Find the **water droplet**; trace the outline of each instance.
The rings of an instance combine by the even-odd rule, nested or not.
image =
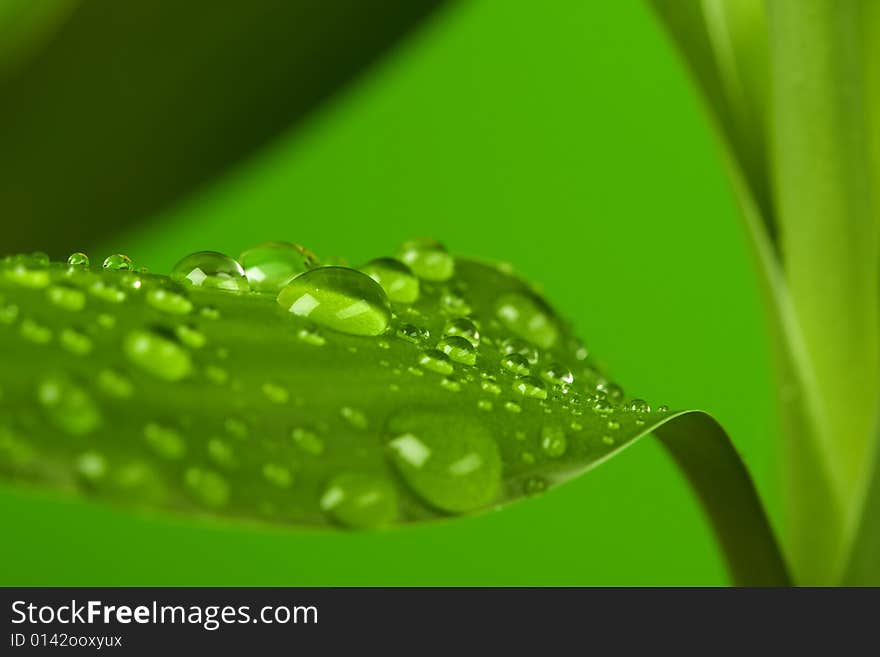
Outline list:
[[[458,392],[461,390],[462,386],[460,381],[454,378],[448,377],[444,377],[440,383],[441,387],[449,391],[454,392]]]
[[[0,324],[12,325],[17,320],[19,313],[19,309],[17,305],[13,304],[9,304],[0,306]]]
[[[606,380],[601,380],[596,383],[596,390],[599,394],[603,394],[607,397],[609,401],[615,404],[619,402],[623,399],[624,393],[621,387]]]
[[[280,465],[272,463],[266,463],[262,469],[262,473],[265,479],[270,483],[280,488],[286,488],[290,486],[293,480],[293,476],[288,469]]]
[[[573,375],[569,369],[558,363],[554,363],[542,369],[541,376],[545,381],[557,386],[569,385],[573,383]]]
[[[127,296],[125,292],[119,288],[100,279],[93,282],[89,287],[89,293],[93,296],[106,302],[116,304],[122,303],[126,300]]]
[[[371,261],[359,269],[378,283],[383,289],[391,301],[402,303],[413,303],[418,300],[420,291],[419,282],[408,266],[393,258],[382,258]]]
[[[205,306],[200,309],[199,314],[204,318],[214,321],[220,319],[220,313],[218,309],[212,306]]]
[[[611,446],[609,445],[614,445],[615,441],[615,439],[611,436],[605,435],[607,436],[603,436],[602,441],[605,444]]]
[[[517,353],[512,353],[502,357],[501,364],[503,368],[518,375],[523,376],[528,375],[530,371],[529,363],[525,356]]]
[[[298,275],[317,266],[317,257],[302,246],[286,242],[266,242],[243,252],[239,259],[252,290],[263,293],[277,293]]]
[[[647,414],[651,412],[651,408],[647,402],[641,399],[633,399],[629,405],[629,410],[634,413],[638,415],[643,415]]]
[[[70,255],[67,260],[68,264],[72,267],[83,268],[88,268],[90,264],[90,259],[85,253],[77,252]]]
[[[82,356],[88,354],[92,351],[93,345],[92,340],[84,334],[76,330],[70,328],[66,328],[61,331],[59,338],[59,342],[64,349],[73,354]]]
[[[557,340],[559,333],[558,323],[553,313],[544,301],[535,296],[518,293],[512,293],[501,296],[496,303],[496,315],[505,327],[519,337],[545,349],[553,347]]]
[[[237,464],[237,460],[231,447],[218,438],[213,438],[208,441],[207,446],[208,453],[212,460],[219,465],[225,468],[234,468]]]
[[[301,328],[297,333],[297,337],[305,343],[314,346],[322,346],[326,343],[326,339],[318,332],[312,329],[306,328]]]
[[[171,279],[181,284],[199,287],[220,289],[235,292],[245,292],[249,290],[249,283],[240,264],[232,258],[221,253],[210,251],[203,251],[188,255],[173,266],[171,273]]]
[[[356,335],[378,335],[384,332],[390,320],[391,312],[387,296],[380,286],[368,276],[355,270],[339,267],[321,267],[309,271],[297,277],[281,291],[277,298],[278,304],[295,315],[308,318],[323,326],[345,333]]]
[[[476,363],[476,351],[470,341],[463,337],[457,336],[447,336],[437,345],[437,349],[441,351],[448,356],[450,360],[459,363],[472,366]]]
[[[542,428],[541,436],[541,450],[548,456],[552,458],[558,458],[564,455],[567,449],[568,442],[564,430],[556,426],[549,425]]]
[[[81,290],[71,287],[57,285],[53,285],[47,289],[46,294],[49,301],[55,306],[68,311],[75,312],[80,311],[85,307],[86,301],[85,295]]]
[[[469,315],[473,312],[471,307],[463,297],[455,293],[449,292],[442,295],[440,302],[443,312],[450,315],[464,316]]]
[[[430,335],[429,329],[406,323],[400,325],[395,334],[400,338],[415,344],[418,344],[429,339]]]
[[[98,386],[104,393],[110,396],[121,399],[126,399],[131,397],[133,393],[133,386],[129,379],[117,371],[110,369],[105,369],[100,371],[97,377]]]
[[[545,387],[542,381],[536,377],[528,376],[524,376],[518,378],[513,384],[513,389],[520,394],[526,397],[538,399],[546,399],[548,395]]]
[[[398,258],[405,264],[420,278],[430,281],[445,281],[451,278],[454,273],[454,260],[443,245],[435,240],[425,239],[419,239],[405,242],[398,251]]]
[[[504,341],[501,346],[501,350],[503,354],[519,354],[526,358],[529,364],[534,364],[538,362],[539,356],[537,349],[523,340],[518,338],[511,338]]]
[[[493,405],[491,401],[487,399],[480,399],[477,403],[477,407],[483,411],[493,411]]]
[[[595,413],[601,415],[607,415],[613,412],[615,407],[609,400],[603,397],[598,397],[594,402],[592,408]]]
[[[299,448],[308,453],[315,456],[321,455],[324,450],[324,444],[320,437],[314,432],[307,429],[298,427],[293,429],[291,435],[293,441]]]
[[[261,389],[266,398],[273,403],[278,404],[286,404],[289,400],[289,393],[287,389],[280,385],[272,382],[266,382],[262,384]]]
[[[248,425],[241,419],[233,417],[229,417],[224,420],[224,428],[229,434],[239,439],[244,439],[248,437],[249,433]]]
[[[203,348],[207,341],[205,335],[194,326],[186,324],[179,324],[174,330],[176,336],[180,342],[190,348],[197,349]]]
[[[481,388],[482,390],[491,394],[498,395],[501,393],[501,387],[495,382],[494,378],[488,378],[481,381]]]
[[[528,465],[534,464],[536,460],[535,455],[530,452],[526,451],[521,454],[521,458],[522,462]]]
[[[184,296],[175,292],[162,288],[152,288],[147,292],[146,299],[149,305],[158,310],[165,313],[175,315],[185,315],[190,313],[193,308],[192,302]]]
[[[100,327],[106,330],[112,330],[116,325],[116,320],[115,316],[106,313],[102,313],[97,316],[96,321]]]
[[[507,401],[503,404],[506,411],[513,413],[520,413],[522,409],[520,405],[513,401]]]
[[[34,263],[28,259],[17,259],[11,268],[6,269],[5,274],[7,279],[14,284],[24,287],[33,288],[42,288],[48,286],[50,282],[50,273],[44,266]]]
[[[42,345],[48,344],[52,339],[53,335],[51,329],[41,325],[29,318],[22,319],[19,329],[19,334],[24,339],[35,344]]]
[[[146,372],[160,379],[168,381],[178,381],[188,376],[192,370],[192,362],[189,353],[177,343],[152,331],[142,330],[134,330],[127,335],[123,344],[123,350],[130,361]]]
[[[122,287],[137,292],[142,288],[143,282],[139,276],[133,273],[126,273],[121,276],[121,281]]]
[[[388,444],[391,459],[401,476],[415,493],[431,506],[446,512],[461,513],[484,507],[496,499],[501,487],[501,459],[498,448],[491,434],[482,423],[467,415],[452,415],[418,411],[405,411],[391,418],[389,428],[392,439]]]
[[[230,494],[229,485],[222,476],[212,471],[190,466],[186,471],[184,477],[185,484],[196,499],[204,505],[214,508],[220,508],[226,505]]]
[[[447,375],[452,374],[454,368],[448,356],[444,353],[436,349],[429,349],[422,352],[419,358],[419,364],[426,369],[442,374]]]
[[[523,483],[523,492],[529,496],[536,495],[544,492],[547,488],[547,481],[540,477],[530,477]]]
[[[669,412],[670,410],[669,406],[665,405],[662,405],[657,408],[657,412],[659,413],[663,413],[664,414]]]
[[[106,475],[107,469],[107,464],[106,460],[100,453],[93,451],[89,451],[81,454],[77,457],[75,467],[78,474],[88,481],[92,482],[100,480]]]
[[[101,424],[101,417],[98,407],[86,391],[66,377],[52,375],[41,380],[37,389],[37,399],[44,410],[48,420],[58,429],[72,435],[85,435],[95,430]]]
[[[204,368],[205,377],[211,382],[216,385],[224,385],[228,380],[229,376],[226,370],[221,367],[214,365],[209,365]]]
[[[103,262],[102,269],[113,271],[130,271],[132,268],[132,261],[127,255],[121,254],[114,254],[107,257]]]
[[[345,406],[340,409],[341,416],[353,427],[360,430],[365,430],[368,426],[368,421],[364,413],[352,407]]]
[[[607,423],[607,428],[612,431],[616,431],[620,429],[620,424],[617,420],[611,419],[609,419]]]
[[[392,484],[386,479],[367,474],[355,473],[345,473],[333,477],[325,488],[320,500],[320,507],[339,523],[347,527],[356,528],[374,528],[389,525],[397,518],[398,512],[396,492]]]
[[[466,318],[460,317],[451,320],[447,323],[444,329],[444,335],[448,337],[455,336],[462,337],[469,341],[474,347],[478,346],[480,339],[480,333],[478,328],[474,322]]]
[[[171,428],[167,427],[155,422],[150,422],[145,425],[143,432],[144,438],[147,443],[157,454],[166,459],[171,460],[178,460],[183,456],[186,450],[186,445],[183,439],[178,432]]]

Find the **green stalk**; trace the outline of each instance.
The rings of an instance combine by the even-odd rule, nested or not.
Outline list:
[[[880,338],[878,271],[878,233],[872,194],[861,24],[865,5],[857,0],[777,0],[769,3],[772,104],[771,141],[774,184],[783,266],[801,347],[810,364],[810,388],[815,387],[818,446],[836,495],[846,513],[841,526],[849,525],[859,506],[872,445],[878,390],[878,342]],[[791,486],[788,504],[790,544],[795,569],[802,583],[829,583],[835,575],[848,537],[831,527],[817,527],[809,499]],[[802,435],[787,435],[789,455],[799,452]],[[789,485],[799,473],[789,472]],[[824,532],[826,541],[816,540]]]

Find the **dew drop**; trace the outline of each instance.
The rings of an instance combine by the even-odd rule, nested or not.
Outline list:
[[[229,417],[224,420],[224,428],[226,432],[238,439],[244,439],[248,437],[249,433],[248,425],[241,419],[234,417]]]
[[[476,348],[480,341],[480,333],[478,328],[474,322],[469,319],[462,317],[458,317],[447,322],[444,331],[444,335],[448,337],[455,336],[462,337],[469,341]]]
[[[127,296],[125,292],[119,288],[102,280],[98,279],[91,284],[88,289],[91,295],[108,303],[119,304],[125,301]]]
[[[81,290],[71,287],[57,285],[53,285],[47,289],[46,294],[49,301],[55,306],[62,309],[73,312],[81,311],[86,306],[86,299],[85,295]]]
[[[448,375],[452,374],[454,368],[448,356],[438,349],[429,349],[422,352],[419,358],[418,363],[424,368],[441,374]]]
[[[387,296],[380,286],[367,275],[352,269],[340,267],[321,267],[309,271],[297,277],[278,294],[277,301],[283,308],[295,315],[306,318],[334,330],[354,335],[378,335],[384,332],[391,318],[391,311]]]
[[[515,374],[522,376],[528,375],[530,371],[529,363],[525,356],[517,353],[512,353],[503,357],[501,361],[501,366],[505,369]]]
[[[50,281],[50,274],[44,265],[39,264],[27,258],[19,258],[14,260],[12,268],[6,269],[5,276],[11,282],[22,287],[33,288],[43,288],[49,285]]]
[[[210,470],[194,467],[189,467],[184,474],[184,483],[194,497],[200,502],[206,506],[214,508],[222,508],[227,504],[230,494],[229,485],[222,476]]]
[[[444,377],[440,382],[440,386],[445,389],[451,392],[460,392],[462,387],[461,383],[458,379],[451,377]]]
[[[179,460],[184,454],[186,450],[186,445],[183,439],[177,431],[169,427],[164,426],[156,422],[149,422],[144,426],[143,433],[144,438],[148,445],[160,456],[169,460]]]
[[[110,369],[102,369],[97,376],[97,382],[100,389],[107,395],[120,399],[126,399],[131,397],[133,393],[133,386],[129,379],[117,371]]]
[[[244,251],[240,256],[239,260],[252,290],[261,293],[277,293],[298,275],[317,266],[317,257],[302,246],[286,242],[267,242]]]
[[[651,408],[647,402],[641,399],[633,399],[629,405],[629,410],[634,413],[638,415],[643,415],[647,414],[651,412]]]
[[[506,411],[517,414],[521,412],[521,406],[517,403],[513,401],[507,401],[503,404]]]
[[[526,397],[543,400],[547,398],[548,394],[545,385],[539,378],[530,376],[524,376],[518,378],[513,384],[513,389],[520,394]]]
[[[476,351],[470,341],[463,337],[457,336],[447,336],[437,345],[437,349],[447,355],[449,359],[457,363],[471,366],[476,363]]]
[[[82,268],[88,268],[90,264],[89,256],[81,252],[77,252],[72,254],[68,257],[67,262],[71,267]]]
[[[52,375],[41,380],[37,389],[37,398],[46,415],[48,421],[60,430],[72,435],[85,435],[95,430],[101,423],[101,417],[98,407],[86,390],[82,388],[66,377]]]
[[[549,425],[542,428],[540,444],[542,451],[548,456],[552,458],[558,458],[564,455],[567,449],[568,443],[564,430],[556,426]]]
[[[501,296],[496,303],[495,310],[498,318],[506,328],[519,337],[545,349],[553,347],[557,340],[559,333],[559,328],[555,316],[543,300],[535,296],[518,293],[509,293]]]
[[[92,351],[93,345],[92,340],[86,335],[74,329],[66,328],[61,331],[59,338],[59,343],[64,349],[73,354],[82,356],[87,355]]]
[[[130,271],[132,268],[132,261],[127,255],[121,254],[114,254],[109,256],[104,260],[102,265],[103,269],[113,271]]]
[[[266,382],[262,384],[261,389],[266,398],[271,402],[275,404],[286,404],[289,400],[289,391],[284,387],[276,383],[270,382]]]
[[[379,258],[364,265],[360,270],[378,283],[383,289],[390,300],[394,302],[410,304],[418,300],[420,292],[419,281],[408,266],[393,258]]]
[[[249,290],[249,284],[241,265],[234,259],[221,253],[210,251],[203,251],[188,255],[175,264],[170,275],[171,279],[181,284],[198,287],[219,289],[235,292],[245,292]]]
[[[306,328],[301,328],[297,333],[297,337],[304,343],[314,346],[322,346],[326,343],[326,339],[318,332],[312,329]]]
[[[227,444],[218,438],[211,438],[207,444],[207,450],[210,457],[215,463],[225,468],[234,468],[237,464],[237,460],[231,447]]]
[[[48,344],[52,339],[53,335],[51,329],[40,324],[29,318],[24,318],[19,327],[19,334],[24,339],[35,344],[42,345]]]
[[[501,346],[501,350],[503,354],[519,354],[526,358],[527,362],[532,365],[538,362],[539,356],[537,349],[523,340],[518,338],[511,338],[504,341]]]
[[[428,329],[411,324],[405,323],[399,326],[396,332],[397,336],[402,339],[415,344],[421,343],[429,339],[430,333]]]
[[[501,388],[493,378],[488,378],[481,381],[481,389],[484,391],[494,395],[499,395],[501,392]]]
[[[161,312],[173,315],[185,315],[190,313],[193,308],[192,302],[184,296],[175,292],[162,288],[152,288],[147,292],[146,299],[148,304]]]
[[[499,494],[501,483],[501,459],[498,448],[491,434],[483,424],[470,416],[409,410],[398,414],[389,421],[389,431],[392,438],[388,444],[390,457],[398,472],[414,493],[432,507],[451,513],[463,513],[483,507],[494,501]]]
[[[454,260],[441,243],[430,239],[415,239],[405,243],[398,249],[398,257],[404,264],[408,265],[415,275],[422,279],[430,281],[445,281],[451,278],[454,273]]]
[[[345,473],[333,477],[326,486],[320,500],[320,508],[342,525],[347,527],[365,529],[389,525],[397,518],[398,510],[396,491],[389,480],[368,474],[354,473]]]
[[[174,330],[176,336],[180,342],[188,347],[195,349],[199,349],[205,346],[207,340],[204,334],[194,326],[186,324],[179,324]]]
[[[288,469],[280,465],[272,463],[266,463],[262,469],[262,473],[265,479],[271,484],[280,488],[287,488],[293,483],[293,476]]]
[[[228,372],[221,367],[214,365],[209,365],[204,368],[204,373],[207,379],[212,383],[216,385],[223,385],[228,381],[229,377]]]
[[[487,399],[480,399],[477,403],[478,410],[487,411],[493,411],[493,405],[491,401]]]
[[[569,369],[558,363],[554,363],[542,369],[541,374],[541,378],[550,383],[557,386],[570,385],[574,380],[573,375]]]
[[[345,406],[340,409],[340,415],[353,427],[360,430],[365,430],[368,426],[368,419],[362,411],[348,406]]]
[[[293,442],[303,451],[314,456],[320,456],[324,451],[324,444],[320,437],[314,431],[299,427],[292,430],[291,435]]]
[[[523,484],[523,491],[525,495],[530,496],[537,495],[547,490],[547,484],[546,480],[540,477],[528,477]]]
[[[17,320],[19,313],[19,309],[17,305],[13,304],[7,304],[5,305],[0,305],[0,324],[11,325]]]
[[[78,474],[84,479],[90,482],[94,482],[103,478],[107,472],[107,464],[106,460],[100,453],[93,451],[89,451],[79,455],[76,460],[75,464],[75,468]]]
[[[189,353],[177,343],[152,331],[142,330],[136,330],[129,332],[124,341],[123,348],[124,352],[130,361],[144,371],[160,379],[168,381],[178,381],[188,376],[192,370],[192,362]]]

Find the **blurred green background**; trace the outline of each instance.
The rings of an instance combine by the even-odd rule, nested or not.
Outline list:
[[[120,251],[154,271],[166,272],[183,253],[207,248],[233,254],[266,239],[294,240],[322,255],[343,255],[354,263],[387,253],[411,236],[436,236],[456,253],[504,260],[543,285],[549,298],[627,391],[659,404],[709,410],[725,425],[749,466],[775,521],[778,517],[776,426],[769,358],[757,281],[711,127],[682,65],[649,9],[639,0],[614,2],[477,0],[446,5],[311,117],[150,220],[108,232],[103,240],[69,244],[68,251],[84,249],[97,258]],[[2,585],[715,585],[728,581],[709,529],[682,478],[657,444],[648,440],[571,484],[499,512],[432,525],[372,533],[322,533],[246,527],[139,514],[45,494],[0,487]]]

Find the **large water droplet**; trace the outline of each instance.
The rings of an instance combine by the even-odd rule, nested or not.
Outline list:
[[[320,498],[320,507],[343,526],[354,528],[373,528],[388,525],[396,519],[398,512],[396,491],[391,483],[386,479],[367,474],[355,473],[346,473],[332,477]]]
[[[338,331],[355,335],[378,335],[384,332],[390,320],[391,312],[387,296],[380,286],[368,276],[355,270],[342,267],[321,267],[309,271],[297,277],[280,292],[276,300],[283,308],[298,316],[307,318],[319,324]]]
[[[89,256],[81,252],[77,252],[70,255],[67,260],[68,264],[72,267],[83,268],[88,268],[90,264]]]
[[[71,435],[85,435],[95,430],[101,424],[101,417],[98,407],[88,393],[65,376],[54,375],[47,377],[40,381],[37,390],[37,399],[44,410],[48,420],[57,428]]]
[[[573,375],[569,369],[558,363],[552,363],[541,370],[541,377],[546,381],[557,386],[569,385],[573,383]]]
[[[391,301],[402,303],[413,303],[418,300],[420,291],[418,279],[414,276],[410,268],[398,260],[391,258],[382,258],[371,261],[359,269],[379,283]]]
[[[317,266],[317,257],[302,246],[286,242],[266,242],[243,252],[239,259],[252,290],[264,293],[277,293],[286,285],[298,275]]]
[[[418,344],[427,340],[430,336],[430,331],[426,328],[417,326],[412,324],[404,323],[399,326],[396,332],[398,337],[414,344]]]
[[[529,363],[525,356],[516,353],[512,353],[503,357],[501,361],[501,366],[505,369],[518,375],[524,376],[529,374],[530,370]]]
[[[496,315],[506,328],[519,337],[539,346],[545,349],[549,349],[556,343],[559,333],[557,321],[553,313],[544,301],[533,295],[528,295],[520,293],[512,293],[501,296],[496,303]]]
[[[455,362],[473,366],[476,362],[476,351],[470,341],[463,337],[457,336],[448,336],[437,345],[437,349],[447,355],[449,359]]]
[[[155,377],[168,381],[178,381],[189,375],[192,370],[192,362],[189,353],[181,346],[175,342],[153,331],[141,330],[134,330],[127,335],[124,341],[123,350],[130,361]]]
[[[213,288],[236,292],[245,292],[249,290],[249,283],[240,264],[232,258],[220,253],[211,251],[195,252],[187,256],[174,265],[170,275],[173,280],[185,285],[190,285],[198,287]]]
[[[418,239],[405,242],[400,248],[398,252],[399,259],[408,266],[420,278],[430,281],[447,281],[454,273],[454,260],[443,245],[435,240],[425,239]]]
[[[405,411],[391,418],[388,429],[392,438],[388,444],[392,461],[400,474],[414,492],[433,508],[453,513],[461,513],[478,509],[492,503],[499,493],[501,482],[501,459],[498,448],[492,436],[483,424],[470,416],[422,411]]]
[[[480,333],[478,328],[472,320],[465,318],[455,318],[446,323],[444,330],[444,336],[458,336],[467,339],[474,347],[478,346],[480,339]]]
[[[132,268],[132,261],[127,255],[121,254],[113,254],[105,259],[102,266],[105,270],[116,271],[130,271]]]

